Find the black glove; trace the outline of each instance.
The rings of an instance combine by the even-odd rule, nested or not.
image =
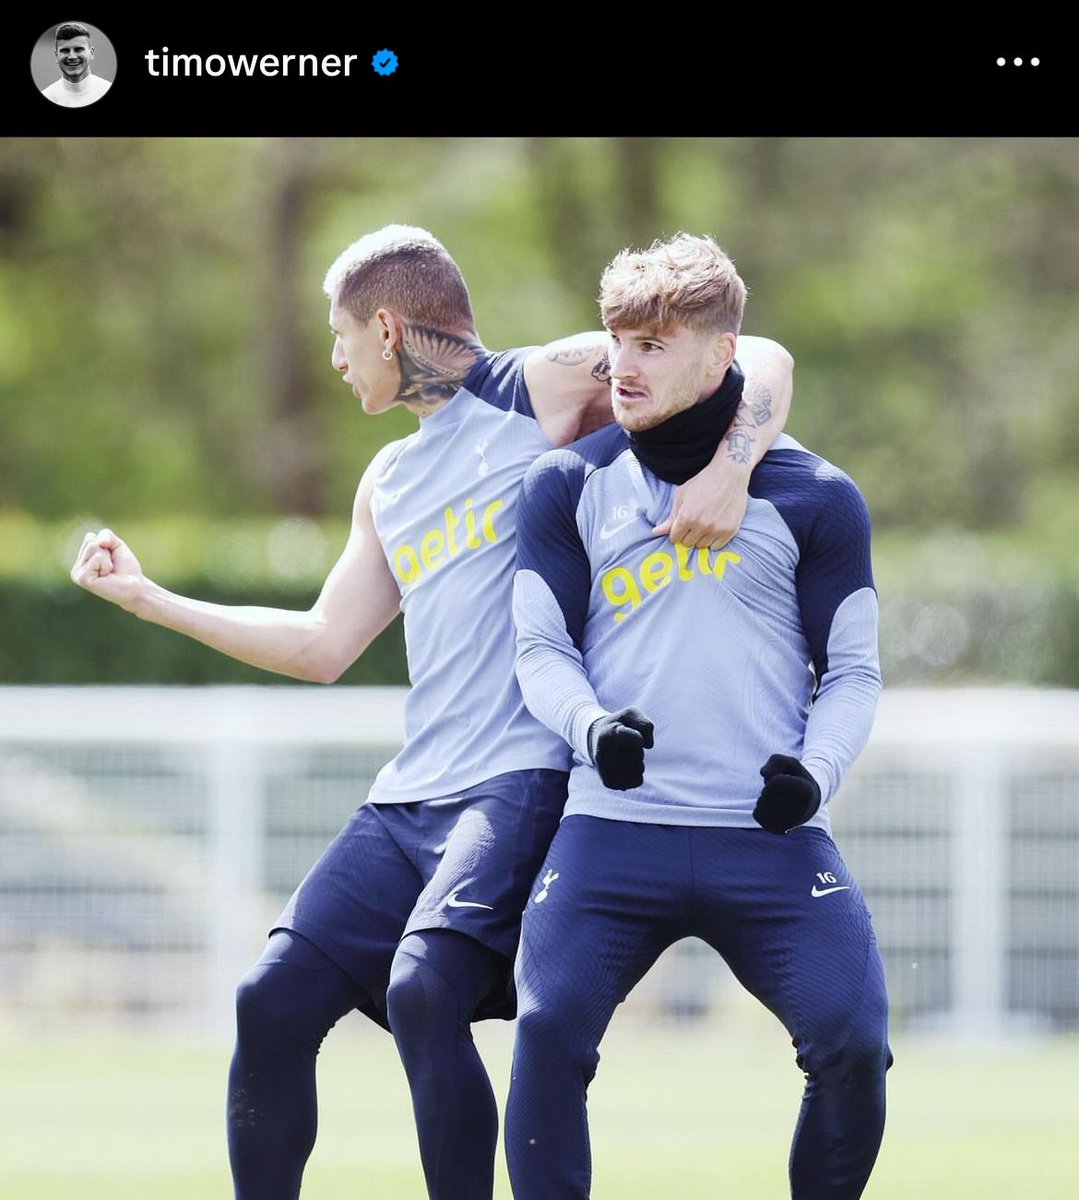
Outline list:
[[[597,720],[589,727],[587,739],[588,750],[605,787],[617,790],[626,790],[642,785],[644,770],[644,750],[653,748],[653,723],[638,709],[630,707]]]
[[[773,754],[759,772],[765,781],[753,812],[754,819],[766,830],[775,834],[783,834],[811,819],[820,807],[821,795],[819,786],[807,769],[795,757]]]

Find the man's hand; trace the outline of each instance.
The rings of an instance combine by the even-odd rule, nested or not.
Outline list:
[[[819,786],[807,769],[795,757],[773,754],[759,772],[765,781],[753,813],[754,819],[766,830],[775,834],[784,834],[808,821],[820,807],[821,795]]]
[[[637,709],[631,707],[594,721],[588,732],[588,749],[604,786],[616,790],[626,790],[640,786],[643,781],[644,767],[644,751],[653,747],[653,723]]]
[[[69,576],[75,584],[106,600],[119,605],[128,611],[133,611],[144,592],[147,582],[137,559],[125,542],[107,528],[97,532],[86,533]]]
[[[672,543],[681,543],[689,548],[706,547],[719,550],[737,533],[746,512],[748,498],[747,485],[748,475],[719,465],[714,460],[698,474],[676,489],[671,510],[666,520],[651,531],[657,536],[668,536]]]

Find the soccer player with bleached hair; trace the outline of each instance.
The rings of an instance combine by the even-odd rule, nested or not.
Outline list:
[[[789,1167],[794,1200],[854,1200],[862,1195],[882,1138],[889,1053],[884,971],[864,898],[830,835],[829,805],[869,734],[881,684],[877,652],[877,605],[870,564],[870,523],[864,500],[849,476],[782,434],[751,475],[747,513],[735,537],[719,550],[664,544],[652,528],[677,487],[712,457],[721,431],[743,403],[744,382],[735,357],[746,291],[732,263],[712,239],[684,235],[615,257],[601,280],[601,314],[611,336],[612,401],[617,424],[540,458],[527,474],[518,505],[518,566],[514,587],[519,677],[527,705],[574,753],[566,811],[523,916],[517,971],[519,1014],[507,1119],[507,1153],[515,1200],[586,1200],[592,1183],[585,1093],[598,1068],[598,1047],[615,1009],[668,946],[685,937],[698,936],[720,953],[742,984],[784,1022],[806,1081]]]
[[[308,612],[211,604],[177,595],[146,578],[130,548],[110,530],[87,535],[71,574],[76,583],[142,617],[187,635],[245,662],[304,680],[332,682],[402,611],[410,681],[404,748],[379,772],[368,797],[296,890],[237,994],[237,1042],[229,1077],[227,1137],[238,1200],[295,1200],[316,1133],[316,1055],[331,1026],[355,1008],[393,1032],[409,1080],[428,1195],[439,1200],[491,1200],[498,1115],[491,1084],[471,1036],[472,1021],[514,1014],[512,971],[522,907],[563,808],[569,755],[564,742],[527,712],[515,676],[511,603],[517,500],[524,474],[537,455],[612,420],[606,334],[583,335],[543,346],[492,353],[478,338],[467,286],[456,263],[430,232],[390,225],[360,239],[341,254],[326,274],[333,365],[370,415],[404,405],[420,419],[416,432],[379,450],[359,481],[348,543]],[[767,339],[745,345],[744,362],[755,384],[755,402],[723,414],[712,458],[661,514],[659,532],[690,546],[723,545],[742,519],[751,465],[781,428],[790,403],[791,359]]]

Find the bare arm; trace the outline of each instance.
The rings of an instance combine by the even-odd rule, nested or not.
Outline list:
[[[334,682],[399,612],[400,593],[377,538],[371,516],[369,470],[357,490],[349,539],[312,608],[306,612],[251,606],[233,606],[210,603],[172,593],[147,578],[129,547],[110,530],[87,534],[71,572],[72,582],[142,618],[176,631],[250,665],[310,682]]]
[[[719,550],[737,531],[744,516],[748,498],[749,476],[785,426],[793,394],[793,358],[780,344],[766,338],[743,336],[738,338],[737,359],[745,376],[742,402],[711,463],[677,490],[670,515],[653,531],[690,547],[706,546]]]
[[[525,363],[524,373],[536,418],[543,432],[554,445],[562,446],[614,421],[610,394],[609,335],[603,330],[575,335],[549,343],[531,355]]]

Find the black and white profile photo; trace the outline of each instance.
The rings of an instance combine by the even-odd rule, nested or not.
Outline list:
[[[31,63],[31,72],[42,95],[55,104],[67,107],[83,107],[99,101],[110,89],[115,75],[116,56],[110,42],[94,27],[78,22],[65,22],[52,27],[43,34],[36,44]]]

